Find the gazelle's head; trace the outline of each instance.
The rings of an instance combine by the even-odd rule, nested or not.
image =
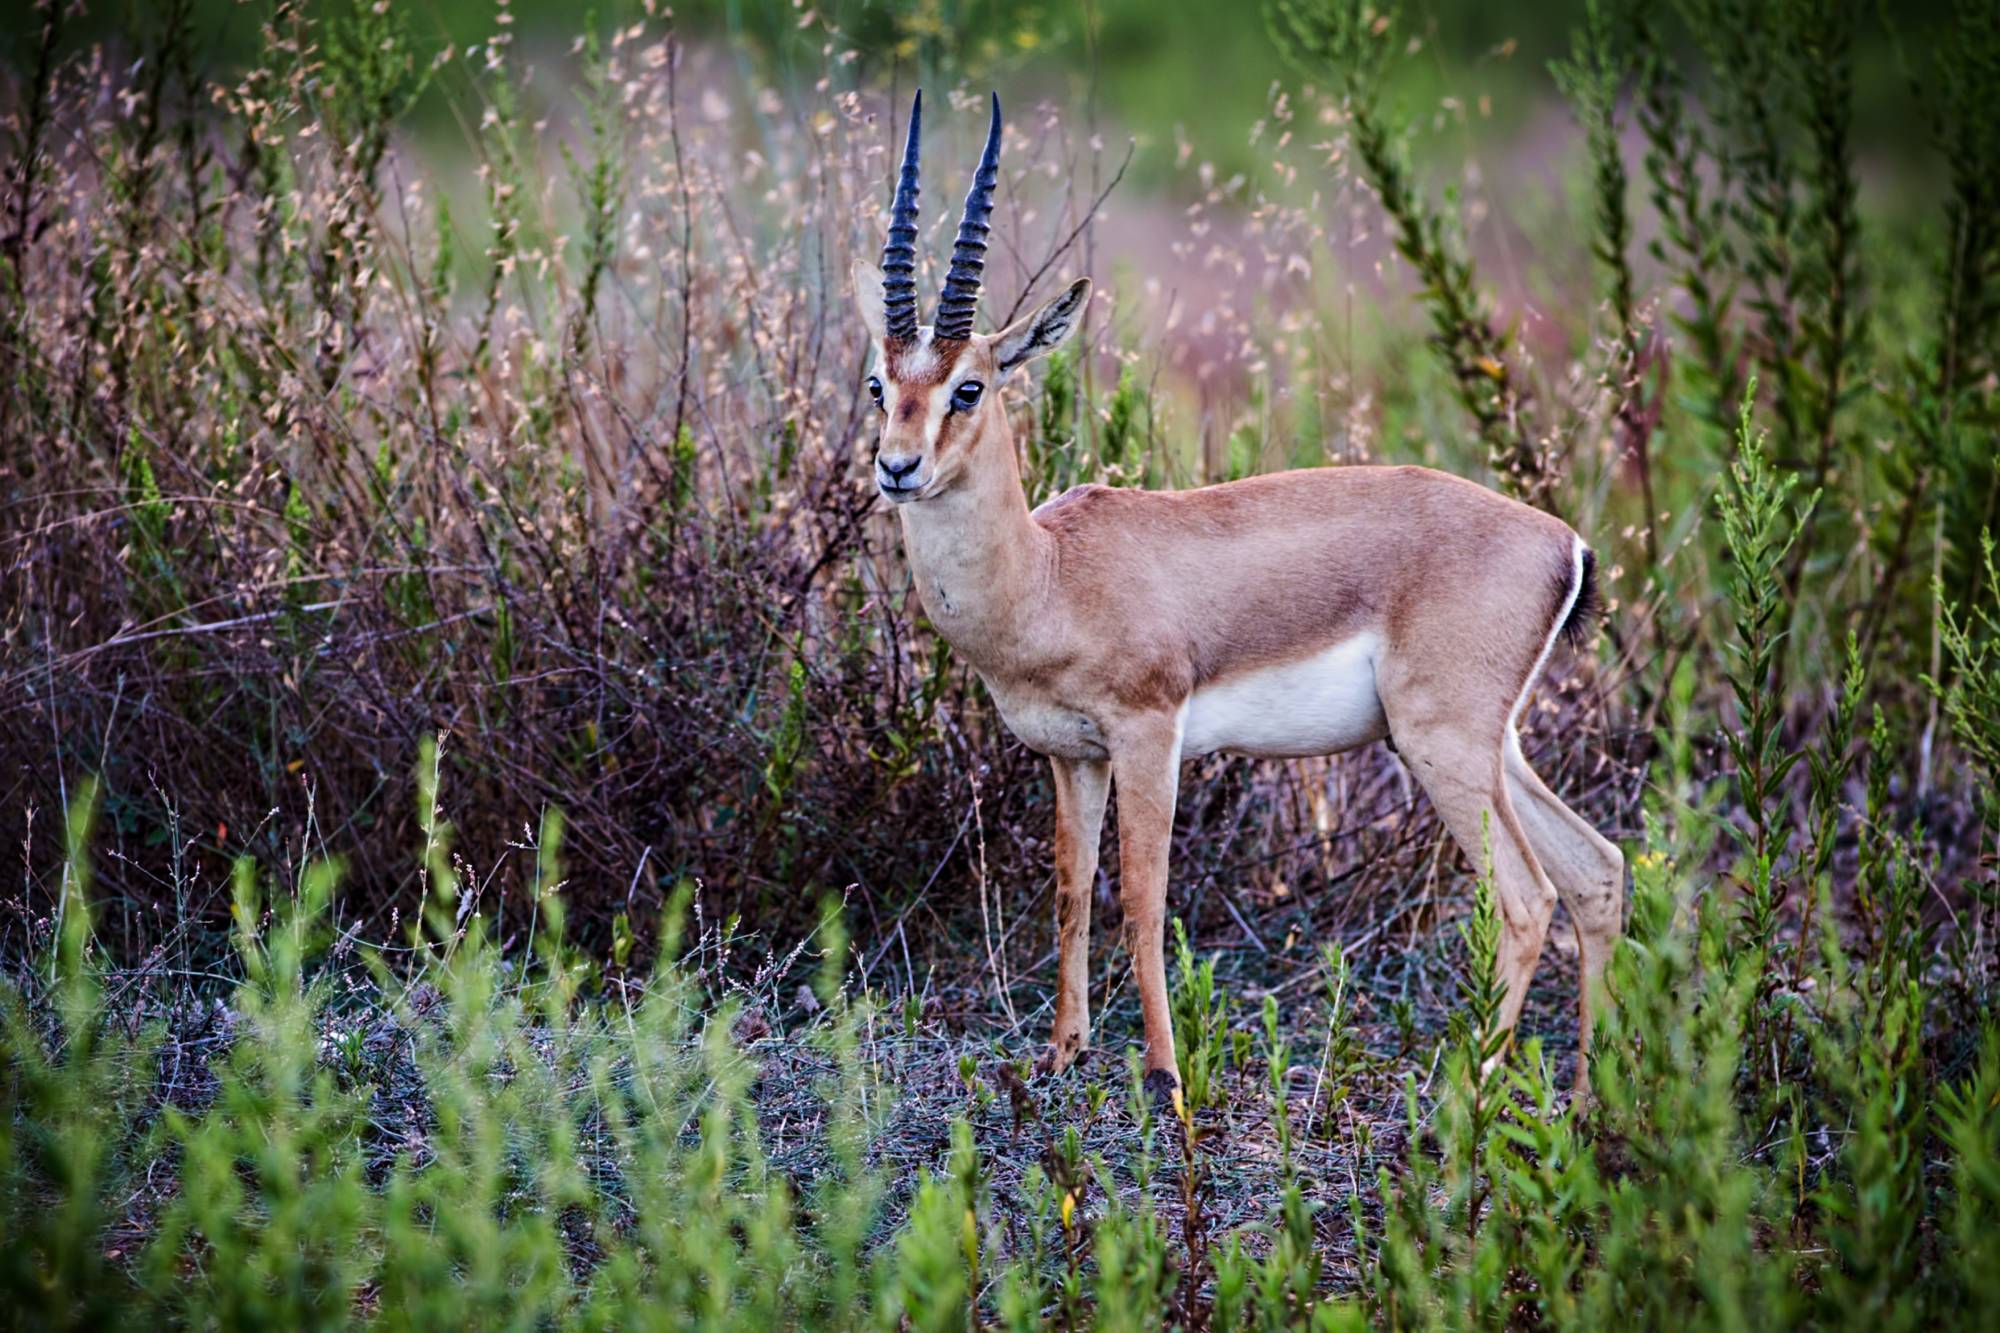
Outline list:
[[[997,334],[979,335],[973,331],[998,170],[1001,124],[999,101],[995,94],[986,145],[965,205],[933,326],[919,326],[915,285],[921,93],[913,104],[881,269],[857,258],[852,269],[857,304],[875,345],[865,388],[882,415],[874,478],[883,495],[898,503],[932,497],[950,490],[985,451],[1004,450],[1010,462],[1012,445],[997,398],[998,387],[1016,369],[1059,345],[1072,332],[1089,297],[1090,280],[1080,279],[1039,310]]]

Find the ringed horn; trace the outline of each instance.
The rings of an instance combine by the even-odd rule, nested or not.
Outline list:
[[[996,92],[991,98],[991,113],[986,143],[965,202],[935,321],[934,338],[962,341],[971,338],[988,245],[1002,131],[1001,106]],[[915,95],[881,263],[886,334],[892,340],[914,340],[918,334],[917,299],[915,283],[918,199],[920,192],[921,90]]]

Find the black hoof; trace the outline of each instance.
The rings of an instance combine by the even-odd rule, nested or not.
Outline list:
[[[1179,1087],[1178,1077],[1172,1072],[1164,1069],[1152,1069],[1145,1074],[1142,1085],[1145,1093],[1156,1108],[1171,1114],[1174,1094]]]

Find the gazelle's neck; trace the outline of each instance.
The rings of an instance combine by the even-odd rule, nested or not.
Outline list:
[[[899,507],[907,551],[926,612],[943,636],[979,670],[996,667],[1015,646],[1047,588],[1054,554],[1052,537],[1033,521],[1022,487],[1011,434],[996,409],[991,426],[970,444],[974,456],[948,492]]]

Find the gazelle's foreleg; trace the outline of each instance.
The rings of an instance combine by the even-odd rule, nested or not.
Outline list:
[[[1110,765],[1104,761],[1073,761],[1052,758],[1056,812],[1054,847],[1057,879],[1058,983],[1052,1044],[1044,1064],[1053,1073],[1067,1068],[1088,1045],[1090,1025],[1088,985],[1091,902],[1098,863],[1101,828],[1110,784]]]
[[[1122,907],[1142,1010],[1147,1088],[1156,1093],[1171,1089],[1178,1081],[1164,959],[1164,927],[1172,824],[1177,794],[1180,740],[1178,723],[1172,715],[1147,715],[1133,720],[1113,737],[1111,769],[1117,793]]]

